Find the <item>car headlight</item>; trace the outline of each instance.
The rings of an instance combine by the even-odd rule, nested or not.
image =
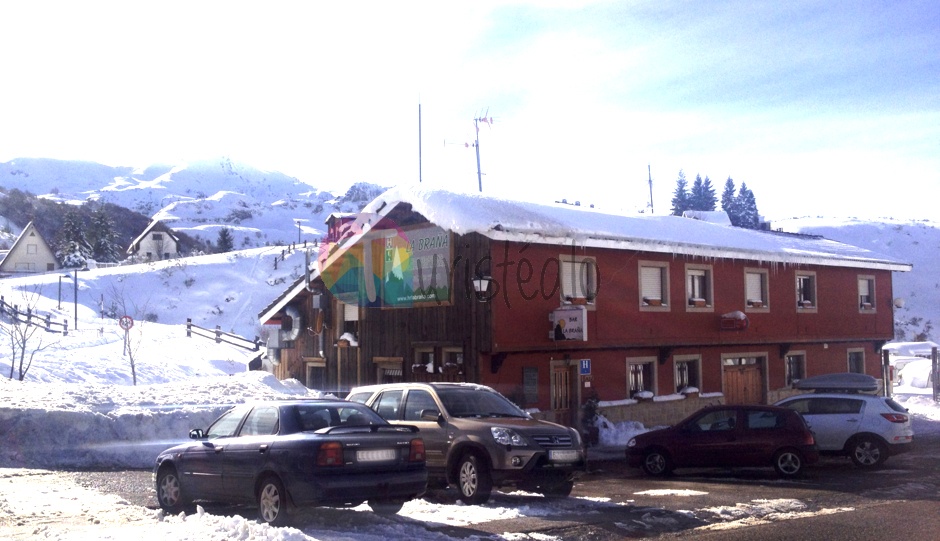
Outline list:
[[[637,444],[636,438],[632,438],[628,441],[627,446],[629,448],[631,448],[636,446]]]
[[[502,445],[526,446],[526,441],[522,436],[513,430],[505,427],[491,427],[491,432],[496,442]]]

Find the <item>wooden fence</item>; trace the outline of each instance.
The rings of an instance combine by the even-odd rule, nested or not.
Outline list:
[[[28,307],[25,311],[19,309],[18,306],[6,303],[4,297],[0,295],[0,316],[4,316],[9,317],[14,324],[25,324],[28,326],[41,326],[46,332],[59,333],[64,335],[68,335],[68,320],[64,318],[62,323],[52,321],[50,315],[41,316],[33,313],[31,308]]]
[[[191,318],[187,318],[186,329],[186,336],[191,337],[194,335],[206,338],[214,339],[216,343],[225,343],[254,351],[260,351],[261,343],[260,337],[256,337],[252,340],[243,337],[239,335],[221,331],[218,324],[214,330],[201,327],[193,324]]]

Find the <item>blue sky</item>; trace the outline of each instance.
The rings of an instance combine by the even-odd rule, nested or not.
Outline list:
[[[418,180],[430,184],[475,191],[477,182],[473,119],[487,116],[479,135],[484,191],[538,200],[578,200],[614,210],[642,208],[649,202],[648,165],[652,172],[654,212],[667,212],[678,171],[710,177],[719,193],[728,176],[754,191],[760,211],[772,218],[808,215],[931,217],[940,177],[940,2],[513,2],[280,3],[276,5],[235,2],[40,2],[0,4],[0,62],[5,74],[0,86],[0,161],[23,156],[92,160],[115,165],[142,165],[224,155],[263,168],[280,170],[321,188],[340,189],[357,180],[387,185]],[[421,102],[421,161],[418,156],[418,107]]]

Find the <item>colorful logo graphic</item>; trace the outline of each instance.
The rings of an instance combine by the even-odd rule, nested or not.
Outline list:
[[[431,225],[411,229],[407,233],[389,219],[373,214],[361,214],[348,218],[335,229],[335,238],[321,244],[317,260],[321,278],[328,289],[341,302],[368,307],[407,307],[431,303],[450,303],[451,287],[450,263],[452,259],[451,234],[439,227]]]

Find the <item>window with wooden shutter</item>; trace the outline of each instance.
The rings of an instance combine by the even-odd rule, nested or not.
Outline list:
[[[748,308],[754,309],[767,308],[769,304],[768,299],[768,275],[767,271],[760,269],[745,269],[745,303]]]
[[[875,298],[874,294],[875,290],[874,277],[870,276],[860,276],[858,279],[858,290],[859,308],[862,310],[873,310],[875,306]]]
[[[655,307],[660,306],[668,306],[668,278],[667,271],[668,267],[664,264],[648,263],[640,262],[640,298],[641,306]]]
[[[560,280],[562,300],[569,302],[594,304],[598,290],[597,283],[597,271],[596,262],[593,257],[580,257],[562,256],[559,263],[560,269]]]

